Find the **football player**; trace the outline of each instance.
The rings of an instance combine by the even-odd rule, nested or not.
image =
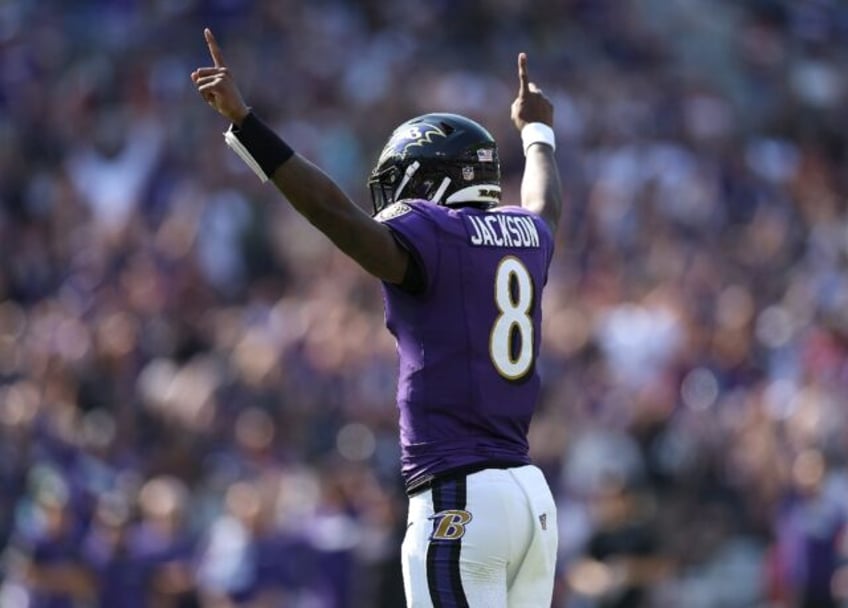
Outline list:
[[[408,606],[545,607],[551,603],[557,545],[556,510],[552,494],[540,470],[529,462],[527,432],[540,390],[536,362],[540,346],[541,302],[561,207],[561,192],[556,162],[552,104],[528,78],[526,54],[518,54],[519,92],[511,108],[512,119],[521,136],[526,159],[518,206],[500,205],[500,170],[497,145],[486,129],[468,118],[448,113],[427,114],[405,122],[392,132],[369,179],[375,215],[366,214],[320,169],[296,153],[257,117],[243,100],[210,30],[203,32],[214,64],[194,71],[191,77],[202,97],[231,123],[224,140],[264,181],[270,180],[297,210],[363,268],[382,282],[388,328],[397,339],[400,369],[397,394],[403,475],[410,500],[407,531],[402,550],[404,585]]]

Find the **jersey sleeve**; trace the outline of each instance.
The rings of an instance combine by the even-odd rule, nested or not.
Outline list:
[[[437,223],[427,214],[426,209],[422,209],[413,202],[398,202],[380,212],[375,219],[389,227],[398,241],[414,258],[424,276],[425,290],[430,284],[438,266],[439,246],[438,248],[439,230]]]

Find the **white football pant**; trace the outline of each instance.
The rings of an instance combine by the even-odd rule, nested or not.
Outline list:
[[[408,608],[549,608],[552,600],[557,548],[557,519],[554,499],[541,471],[534,465],[507,469],[487,469],[461,477],[435,481],[432,487],[410,498],[407,532],[402,547],[402,561],[405,592]]]

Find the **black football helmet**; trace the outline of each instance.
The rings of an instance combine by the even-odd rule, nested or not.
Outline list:
[[[488,131],[476,122],[460,115],[445,113],[430,113],[409,120],[395,129],[385,146],[368,181],[375,214],[398,200],[407,199],[425,199],[444,206],[476,206],[486,208],[496,205],[500,199],[500,167],[496,143]]]

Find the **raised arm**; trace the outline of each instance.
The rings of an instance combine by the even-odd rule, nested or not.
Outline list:
[[[273,182],[298,212],[323,233],[340,249],[371,274],[380,279],[395,284],[402,284],[411,259],[407,250],[400,246],[387,226],[376,221],[348,198],[331,179],[316,166],[299,155],[294,155],[291,160],[280,166],[273,175]]]
[[[534,83],[529,81],[527,70],[527,58],[525,53],[519,53],[518,61],[519,92],[511,108],[511,116],[514,124],[521,134],[524,145],[526,160],[521,186],[521,206],[541,216],[551,228],[552,232],[556,232],[562,206],[562,198],[559,172],[554,155],[555,147],[552,128],[553,122],[553,107],[551,103]]]
[[[409,253],[396,242],[389,228],[373,219],[353,202],[328,175],[316,166],[293,151],[253,115],[243,99],[225,63],[220,48],[211,31],[206,28],[204,35],[214,66],[196,69],[190,76],[203,98],[217,111],[232,123],[228,140],[229,144],[243,149],[237,150],[260,177],[270,179],[298,212],[329,238],[333,243],[375,277],[391,283],[402,284],[411,260]],[[241,145],[242,135],[251,138],[248,146]]]

